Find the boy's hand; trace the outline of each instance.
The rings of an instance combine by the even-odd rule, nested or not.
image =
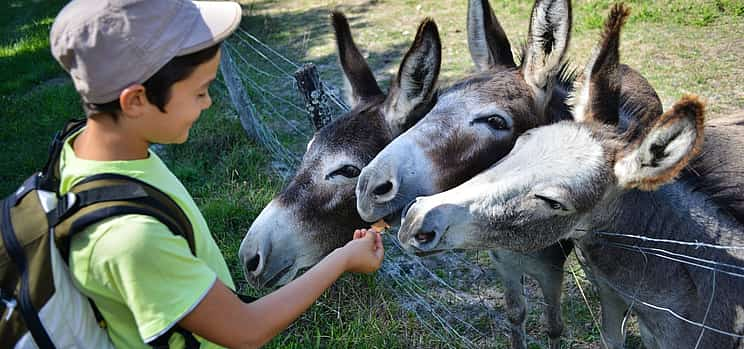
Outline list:
[[[378,233],[373,230],[359,229],[354,232],[353,240],[346,244],[342,249],[346,257],[346,270],[351,272],[370,273],[375,271],[380,268],[384,255],[384,250],[381,237]]]

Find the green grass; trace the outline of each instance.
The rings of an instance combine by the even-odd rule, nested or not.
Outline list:
[[[47,0],[43,2],[31,0],[6,0],[0,7],[0,37],[0,91],[0,95],[16,94],[42,82],[48,79],[62,74],[62,70],[52,58],[49,45],[49,31],[55,15],[67,1],[57,0]]]
[[[655,23],[671,25],[696,26],[702,27],[712,25],[716,20],[727,17],[744,17],[744,5],[741,1],[733,0],[699,1],[678,0],[646,1],[642,0],[625,1],[631,8],[633,14],[627,23]],[[603,25],[606,11],[617,1],[601,0],[595,1],[575,1],[576,18],[577,16],[576,26],[577,30],[590,29],[600,29]]]
[[[0,5],[0,106],[0,120],[3,124],[0,128],[0,172],[0,197],[7,195],[24,179],[43,165],[47,154],[47,147],[55,131],[63,125],[65,120],[80,116],[82,111],[78,103],[79,99],[69,79],[48,79],[63,76],[64,72],[52,57],[49,49],[48,32],[55,15],[64,5],[65,1],[46,1],[42,4],[37,1],[20,1],[10,0]]]

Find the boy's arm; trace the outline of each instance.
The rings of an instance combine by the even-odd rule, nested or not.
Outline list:
[[[345,271],[370,272],[376,270],[381,264],[383,252],[379,234],[366,234],[357,230],[354,240],[345,246],[334,251],[320,262],[297,279],[266,296],[247,304],[238,299],[227,287],[218,280],[195,309],[179,322],[180,326],[215,343],[232,348],[254,348],[262,345],[279,333],[295,320]]]

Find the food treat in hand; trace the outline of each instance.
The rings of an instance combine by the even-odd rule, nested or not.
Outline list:
[[[390,225],[382,219],[380,219],[380,220],[371,225],[371,229],[372,229],[379,233],[383,233],[387,231],[390,227]]]

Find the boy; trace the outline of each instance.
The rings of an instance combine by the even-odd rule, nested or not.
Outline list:
[[[166,338],[171,348],[183,346],[188,336],[168,336],[171,329],[178,327],[195,334],[203,347],[256,347],[262,345],[286,327],[303,312],[345,271],[370,273],[379,268],[384,253],[379,235],[372,231],[356,230],[353,241],[335,251],[295,281],[252,303],[242,303],[231,290],[235,288],[224,260],[200,212],[185,188],[149,148],[151,143],[172,144],[186,141],[191,126],[211,103],[207,88],[216,77],[220,56],[219,43],[238,27],[241,16],[240,5],[228,2],[194,2],[183,0],[74,0],[55,18],[50,37],[53,55],[70,75],[82,99],[88,122],[83,130],[66,141],[60,159],[61,191],[65,192],[83,178],[99,173],[117,173],[141,179],[167,193],[183,210],[193,226],[197,256],[192,255],[185,240],[151,217],[135,215],[113,217],[94,225],[72,238],[69,262],[74,281],[84,294],[92,299],[106,321],[108,332],[115,346],[125,348],[145,348]]]

